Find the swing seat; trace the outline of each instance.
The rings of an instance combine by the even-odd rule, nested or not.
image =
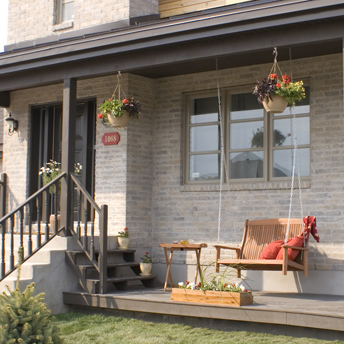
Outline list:
[[[239,247],[233,247],[221,245],[215,245],[216,250],[215,269],[218,273],[220,265],[230,266],[237,269],[238,277],[241,277],[241,270],[261,270],[282,271],[282,275],[286,275],[288,271],[303,271],[303,276],[308,276],[308,266],[307,247],[290,246],[285,244],[280,247],[283,249],[283,259],[258,259],[265,247],[272,242],[280,240],[284,241],[287,230],[288,218],[275,218],[273,219],[267,219],[250,221],[246,219],[242,242]],[[293,238],[300,234],[304,231],[305,227],[303,219],[289,219],[289,226],[288,239]],[[236,250],[236,259],[221,259],[221,249],[232,250]],[[295,260],[288,260],[288,249],[298,250],[299,252]]]

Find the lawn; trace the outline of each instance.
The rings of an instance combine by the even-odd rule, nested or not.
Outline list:
[[[63,338],[65,343],[76,344],[109,344],[113,343],[120,344],[163,344],[167,343],[186,344],[196,343],[201,344],[246,344],[275,343],[288,344],[292,343],[303,344],[335,344],[344,343],[344,341],[328,341],[311,338],[300,338],[242,331],[237,331],[227,332],[202,328],[197,328],[189,326],[177,324],[159,323],[145,321],[129,318],[115,316],[95,315],[88,315],[76,313],[57,314],[56,318]]]

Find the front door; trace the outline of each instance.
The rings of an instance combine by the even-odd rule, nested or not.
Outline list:
[[[62,104],[56,104],[54,105],[36,106],[32,107],[32,118],[31,116],[32,130],[30,156],[30,161],[29,190],[30,196],[42,186],[42,180],[39,173],[41,167],[51,160],[61,162],[62,150],[61,152],[62,142]],[[77,175],[82,184],[91,195],[93,195],[94,187],[94,139],[95,117],[95,101],[90,100],[88,101],[79,101],[77,105],[75,145],[75,164],[80,164],[82,167]]]

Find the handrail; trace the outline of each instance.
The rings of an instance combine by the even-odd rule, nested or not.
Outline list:
[[[0,219],[1,241],[0,275],[0,281],[3,279],[16,269],[15,258],[14,235],[15,219],[19,218],[19,246],[23,247],[22,256],[22,260],[27,260],[35,253],[56,236],[61,230],[57,228],[57,219],[55,215],[55,231],[53,235],[50,235],[48,220],[51,209],[49,188],[54,184],[57,191],[54,194],[55,214],[57,211],[57,204],[59,189],[60,180],[68,174],[64,172],[36,192],[14,209]],[[37,217],[36,250],[32,250],[33,245],[32,238],[33,234],[32,229],[32,222],[33,208],[32,206],[35,201],[34,207],[37,207]],[[23,238],[24,240],[24,218],[26,219],[28,225],[27,254],[25,257]],[[7,270],[5,257],[6,251],[6,233],[9,237],[10,245],[8,259],[9,268]],[[41,230],[41,223],[44,208],[46,218],[44,222],[45,231],[44,241],[42,245]],[[46,195],[45,204],[43,204],[43,195]],[[26,207],[28,207],[28,211],[25,212]]]
[[[6,215],[4,216],[0,219],[0,223],[6,220],[12,216],[13,216],[13,214],[19,211],[19,210],[27,205],[40,195],[45,191],[55,184],[66,175],[66,172],[64,172],[62,173],[50,182],[44,186],[28,198],[21,204],[16,208]]]
[[[74,173],[70,173],[70,178],[72,182],[72,190],[77,191],[77,220],[76,231],[74,228],[74,221],[72,228],[72,234],[77,240],[84,253],[92,263],[99,274],[99,293],[102,294],[106,293],[107,287],[107,231],[108,211],[107,205],[103,205],[99,207],[90,194],[80,182]],[[94,228],[95,216],[94,211],[99,215],[99,251],[98,260],[96,257],[94,235]],[[81,221],[81,216],[84,215],[83,228],[83,232],[82,234]],[[88,233],[88,224],[90,221],[90,233]],[[74,212],[74,208],[70,211]],[[74,204],[72,200],[71,204]]]

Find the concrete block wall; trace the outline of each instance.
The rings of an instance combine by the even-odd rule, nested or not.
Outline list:
[[[100,0],[96,2],[91,0],[74,0],[74,18],[71,22],[60,24],[56,24],[56,0],[9,0],[8,39],[7,45],[13,44],[25,41],[53,35],[57,35],[65,32],[87,28],[99,25],[128,19],[131,17],[136,17],[158,13],[158,0]]]

